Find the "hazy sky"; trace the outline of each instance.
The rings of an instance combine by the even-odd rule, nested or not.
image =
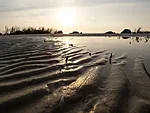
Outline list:
[[[130,28],[133,30],[136,28],[141,27],[145,30],[150,30],[150,0],[0,0],[0,32],[4,31],[4,28],[6,24],[8,27],[17,25],[18,26],[22,27],[33,26],[42,26],[55,28],[59,30],[60,29],[61,29],[65,32],[70,32],[74,30],[76,30],[84,32],[104,32],[108,30],[112,30],[118,32],[119,32],[124,28]]]

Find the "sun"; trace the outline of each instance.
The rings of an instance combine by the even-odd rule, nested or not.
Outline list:
[[[68,9],[62,9],[58,11],[57,16],[57,21],[60,26],[67,27],[71,27],[75,25],[75,16],[74,12]]]

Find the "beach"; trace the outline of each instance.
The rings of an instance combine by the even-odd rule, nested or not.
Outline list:
[[[150,44],[148,37],[122,37],[118,36],[114,37],[91,37],[87,36],[83,37],[69,36],[63,37],[44,35],[46,36],[38,35],[17,35],[11,36],[0,36],[0,113],[149,113],[150,111],[150,56],[149,52]]]

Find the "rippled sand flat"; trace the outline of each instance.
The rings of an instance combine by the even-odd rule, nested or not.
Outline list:
[[[138,55],[134,62],[133,70],[133,74],[129,76],[126,72],[128,66],[129,60],[128,54],[125,51],[123,55],[117,56],[111,51],[106,50],[102,50],[91,52],[82,44],[78,45],[68,44],[59,39],[52,37],[35,37],[14,36],[10,37],[0,37],[0,113],[150,113],[150,75],[146,69],[144,62],[144,58]],[[133,76],[134,80],[130,80]]]

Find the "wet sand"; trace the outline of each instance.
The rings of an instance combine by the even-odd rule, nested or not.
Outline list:
[[[150,113],[150,75],[147,70],[142,57],[138,56],[134,59],[133,74],[128,75],[126,72],[128,65],[130,62],[127,54],[125,53],[117,57],[113,52],[114,51],[102,50],[92,52],[86,49],[85,46],[77,45],[70,45],[58,39],[54,38],[44,38],[38,37],[34,38],[30,37],[27,38],[18,36],[14,37],[4,37],[0,39],[0,109],[0,113]],[[135,80],[131,80],[132,77]]]

